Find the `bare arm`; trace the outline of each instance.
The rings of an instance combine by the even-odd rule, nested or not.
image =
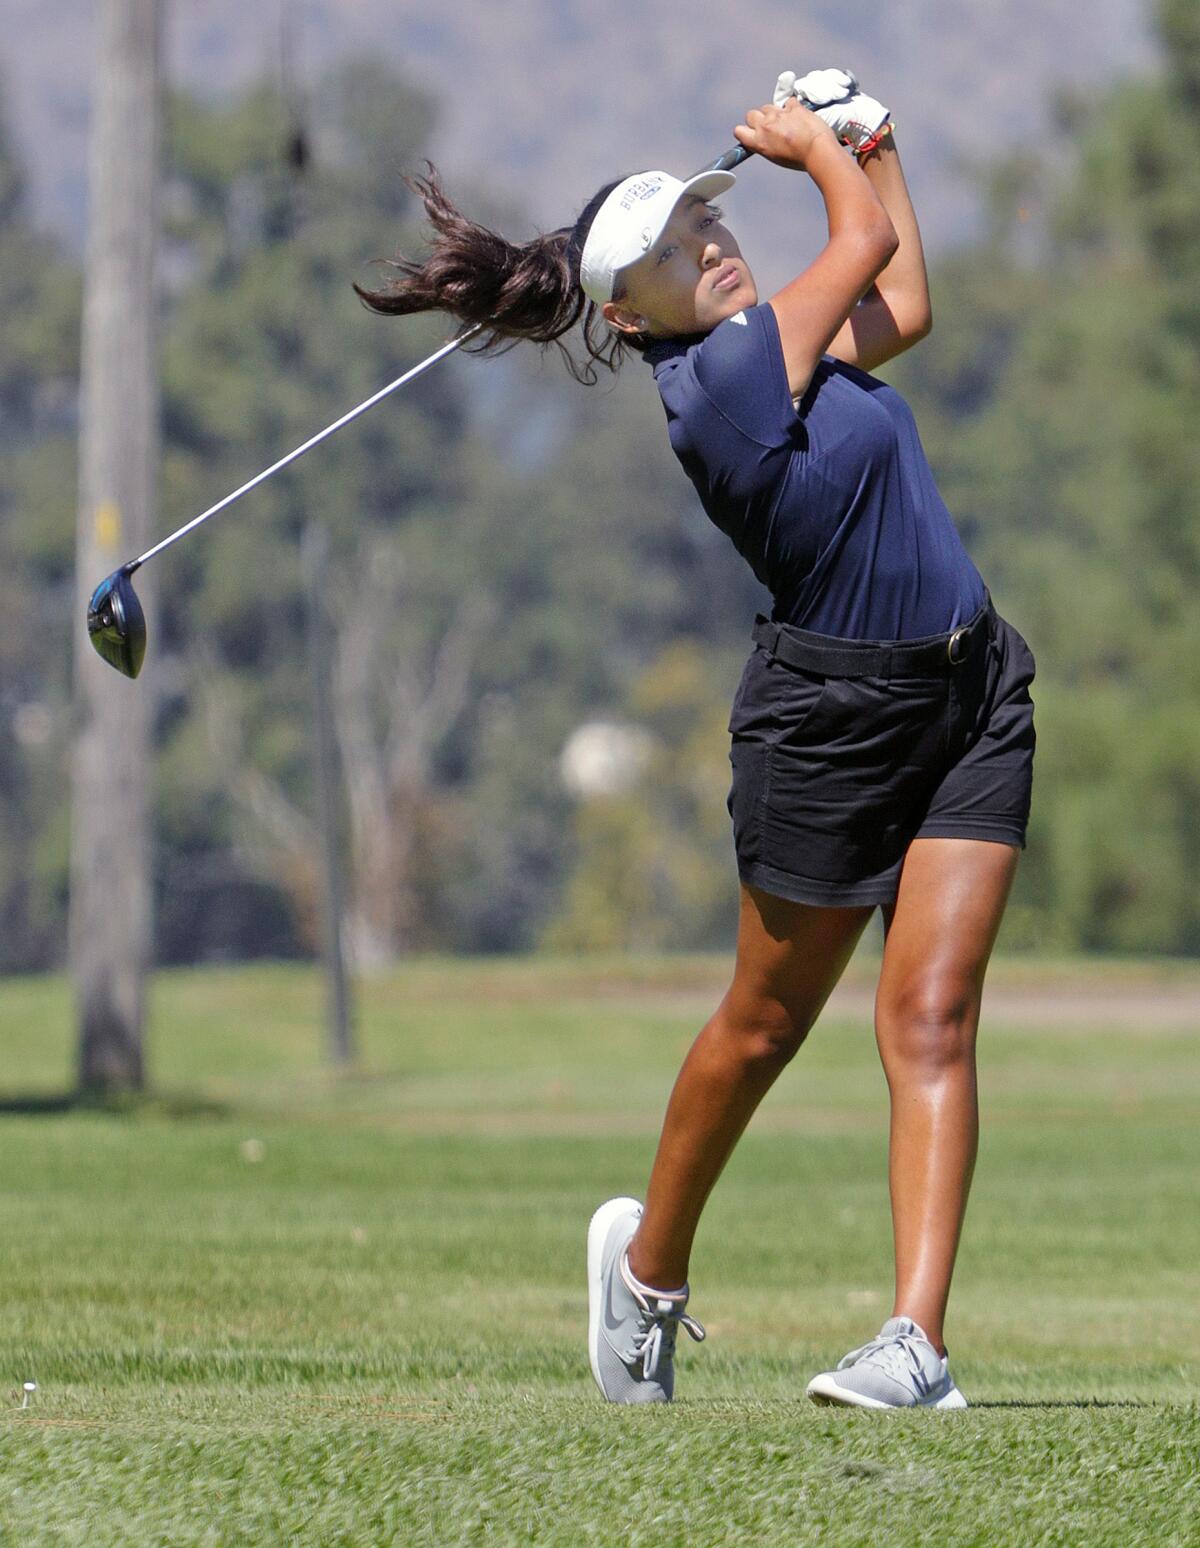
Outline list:
[[[817,364],[861,296],[886,269],[898,251],[899,236],[869,177],[841,147],[831,129],[794,98],[782,106],[752,110],[734,132],[740,142],[781,166],[809,172],[825,202],[829,240],[814,262],[769,301],[778,323],[790,390],[795,397],[805,392]]]
[[[894,357],[928,334],[932,325],[928,280],[918,224],[892,134],[864,158],[862,169],[887,212],[899,238],[899,247],[829,344],[827,353],[868,371]]]

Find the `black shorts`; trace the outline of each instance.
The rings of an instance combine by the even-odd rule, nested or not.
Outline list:
[[[949,635],[918,643],[948,648],[925,653],[915,671],[906,662],[886,675],[858,676],[853,663],[873,665],[880,643],[841,641],[757,620],[755,634],[762,639],[745,666],[730,714],[732,784],[728,800],[740,879],[784,899],[815,905],[873,905],[894,901],[906,848],[916,836],[981,839],[1023,847],[1030,807],[1035,736],[1029,687],[1034,677],[1034,658],[1021,636],[988,603],[972,623],[971,650],[955,665]],[[832,673],[786,663],[784,654],[835,649]]]

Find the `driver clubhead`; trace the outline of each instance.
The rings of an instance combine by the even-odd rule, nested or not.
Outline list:
[[[138,676],[145,656],[147,632],[144,612],[132,585],[131,568],[127,565],[114,572],[98,585],[91,597],[87,611],[87,627],[91,642],[98,653],[107,663],[132,680]]]

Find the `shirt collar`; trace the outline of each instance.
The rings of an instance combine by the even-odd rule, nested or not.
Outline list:
[[[641,348],[642,358],[654,368],[684,354],[708,336],[705,332],[689,335],[684,335],[653,339]]]

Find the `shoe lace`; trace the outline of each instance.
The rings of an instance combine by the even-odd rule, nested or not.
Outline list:
[[[635,1356],[641,1359],[643,1375],[648,1381],[656,1376],[664,1357],[668,1360],[674,1355],[678,1326],[684,1327],[695,1341],[702,1342],[706,1335],[704,1328],[697,1320],[668,1302],[658,1301],[655,1307],[647,1307],[639,1320],[639,1332],[634,1336],[633,1349]]]
[[[621,1263],[622,1277],[641,1308],[636,1332],[632,1342],[632,1353],[635,1359],[641,1361],[643,1377],[649,1381],[655,1378],[664,1360],[669,1361],[673,1357],[679,1326],[683,1327],[697,1343],[705,1339],[706,1331],[698,1321],[683,1310],[688,1292],[686,1285],[678,1295],[668,1297],[654,1291],[648,1297],[643,1286],[634,1280],[623,1258]]]
[[[916,1346],[923,1341],[912,1335],[901,1334],[885,1338],[877,1337],[860,1348],[849,1353],[839,1363],[837,1369],[841,1370],[861,1362],[877,1365],[893,1378],[903,1381],[923,1372],[922,1362]]]

